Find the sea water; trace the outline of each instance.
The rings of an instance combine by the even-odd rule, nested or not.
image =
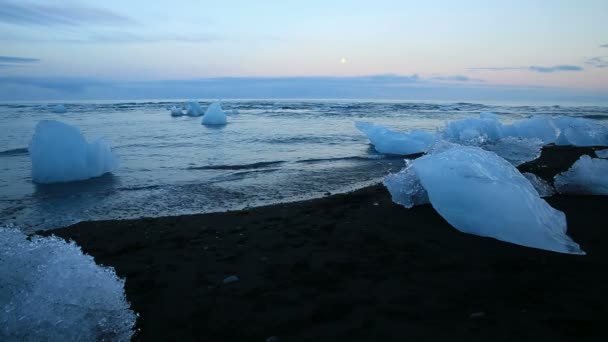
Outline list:
[[[390,101],[314,101],[234,100],[221,102],[223,109],[230,114],[236,108],[239,114],[228,115],[228,125],[216,127],[200,125],[200,117],[171,117],[171,107],[182,108],[186,101],[155,101],[129,101],[65,103],[66,113],[53,113],[56,103],[0,103],[0,223],[16,223],[27,232],[64,226],[84,220],[94,220],[164,216],[223,211],[325,196],[329,193],[344,192],[378,182],[388,173],[400,170],[405,165],[401,157],[380,154],[371,147],[366,137],[353,125],[357,121],[371,121],[396,130],[417,129],[430,132],[445,126],[446,121],[479,116],[479,112],[494,112],[505,123],[540,114],[576,116],[608,121],[608,107],[594,106],[575,107],[571,106],[489,105],[470,103],[414,103]],[[89,140],[103,137],[109,142],[120,159],[120,167],[110,174],[80,182],[41,184],[33,183],[27,146],[39,121],[48,119],[61,121],[78,127]],[[199,101],[204,110],[212,101]]]

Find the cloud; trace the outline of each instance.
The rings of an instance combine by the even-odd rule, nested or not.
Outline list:
[[[559,65],[551,67],[531,66],[527,68],[531,71],[543,73],[563,72],[564,71],[580,71],[585,70],[581,67],[572,65]]]
[[[584,70],[581,66],[567,65],[557,65],[555,66],[547,67],[539,66],[517,67],[477,67],[467,68],[467,70],[477,71],[478,70],[504,71],[515,70],[526,70],[534,72],[545,73],[563,72],[572,71],[580,71]]]
[[[0,56],[0,63],[35,63],[40,61],[40,59],[34,58],[15,57],[13,56]]]
[[[472,78],[469,77],[464,75],[451,75],[447,76],[441,76],[433,77],[430,79],[439,81],[456,82],[484,82],[484,80]]]
[[[132,19],[106,9],[73,5],[45,5],[26,2],[19,2],[19,3],[0,0],[0,22],[18,25],[60,26],[79,26],[92,24],[109,25],[125,25],[135,23]]]
[[[602,45],[599,46],[603,48],[608,48],[608,44],[604,44]]]
[[[589,65],[591,65],[598,68],[607,68],[608,66],[608,56],[601,56],[597,57],[589,58],[585,63]]]

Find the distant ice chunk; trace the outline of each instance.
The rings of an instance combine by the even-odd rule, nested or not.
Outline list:
[[[393,201],[394,202],[408,208],[418,205],[429,203],[428,195],[426,191],[423,187],[417,175],[411,167],[411,160],[406,160],[407,165],[404,169],[397,173],[388,175],[384,180],[383,183],[390,193]]]
[[[229,111],[229,113],[235,115],[240,113],[238,109],[234,108],[233,109]]]
[[[413,161],[411,167],[420,180],[429,197],[431,203],[441,216],[457,229],[463,232],[497,239],[525,246],[572,254],[584,254],[579,245],[566,235],[566,219],[564,214],[548,205],[539,195],[530,182],[512,165],[495,154],[476,147],[461,146],[451,148],[438,153],[424,156]]]
[[[54,106],[52,110],[53,113],[62,114],[67,112],[67,111],[66,107],[62,104],[58,104]]]
[[[367,122],[356,122],[355,125],[359,130],[365,134],[370,142],[378,152],[387,154],[406,155],[424,152],[437,140],[436,136],[427,132],[419,130],[413,130],[403,133],[394,131],[382,126]]]
[[[495,114],[487,112],[482,112],[479,118],[469,118],[448,122],[443,132],[444,139],[460,144],[477,146],[490,141],[495,141],[501,138],[503,135],[502,131],[503,127]]]
[[[171,116],[176,117],[178,117],[184,115],[183,111],[179,108],[175,106],[174,106],[170,108],[170,112]]]
[[[81,249],[73,242],[68,243],[58,237],[44,237],[34,236],[30,239],[15,228],[0,227],[0,340],[5,341],[129,341],[133,335],[136,316],[130,308],[125,296],[123,279],[118,278],[113,269],[96,265],[93,258],[82,253]]]
[[[556,189],[559,193],[576,194],[608,195],[608,160],[602,159],[592,158],[584,154],[579,160],[577,160],[569,170],[556,176],[554,182]]]
[[[582,118],[578,118],[562,116],[554,119],[557,126],[561,132],[556,141],[556,145],[594,146],[608,146],[608,126],[602,124],[596,120]]]
[[[555,142],[559,134],[559,130],[551,117],[542,115],[537,115],[527,119],[526,119],[515,122],[510,125],[503,125],[503,135],[506,137],[514,137],[528,139],[540,139],[545,144],[547,144]]]
[[[595,153],[597,157],[602,158],[608,158],[608,149],[603,149],[605,150],[596,150]]]
[[[199,103],[195,101],[190,101],[186,103],[186,112],[188,116],[200,116],[204,113]]]
[[[226,114],[222,110],[220,102],[215,102],[210,104],[205,113],[202,120],[202,125],[225,125],[227,122]]]
[[[508,161],[512,164],[516,166],[520,165],[526,162],[534,160],[540,157],[542,148],[544,144],[542,139],[534,138],[526,138],[506,137],[494,142],[489,142],[480,146],[484,149],[495,153]]]
[[[555,189],[551,185],[541,178],[536,175],[532,173],[523,173],[523,176],[526,177],[537,191],[541,197],[549,197],[555,195]]]
[[[91,143],[87,142],[78,128],[58,121],[50,120],[39,121],[36,127],[35,132],[29,145],[29,153],[32,163],[32,175],[34,182],[41,183],[68,182],[97,177],[112,171],[118,167],[118,158],[113,152],[108,142],[102,138]]]

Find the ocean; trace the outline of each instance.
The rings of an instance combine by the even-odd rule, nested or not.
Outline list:
[[[269,204],[315,198],[355,189],[378,182],[388,173],[400,170],[404,163],[402,157],[378,154],[353,124],[357,121],[370,121],[399,130],[418,129],[434,131],[443,127],[446,121],[478,116],[481,111],[495,112],[505,123],[539,114],[576,116],[608,121],[608,106],[549,106],[459,103],[436,103],[385,101],[289,100],[231,100],[222,102],[224,110],[238,109],[238,114],[229,114],[227,126],[203,127],[200,117],[171,117],[168,109],[175,105],[181,107],[185,101],[111,101],[66,103],[67,114],[52,114],[55,103],[3,103],[0,108],[0,223],[17,225],[26,232],[61,227],[84,220],[98,220],[166,216],[234,210]],[[30,162],[27,147],[38,121],[51,119],[62,121],[80,128],[87,140],[105,136],[120,158],[120,167],[113,173],[85,181],[44,185],[32,183]],[[211,101],[200,101],[205,109]]]

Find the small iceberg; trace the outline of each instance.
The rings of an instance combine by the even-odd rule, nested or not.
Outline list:
[[[203,115],[203,111],[199,103],[195,101],[188,101],[185,106],[186,110],[186,114],[189,116],[197,117]]]
[[[52,112],[55,113],[60,114],[67,113],[67,111],[66,107],[62,104],[58,104],[53,107]]]
[[[118,167],[118,158],[113,152],[109,144],[105,139],[101,138],[91,143],[87,142],[78,128],[58,121],[50,120],[43,120],[38,123],[28,149],[32,164],[32,173],[33,181],[37,183],[50,183],[83,180],[99,176],[112,171]]]
[[[137,315],[131,310],[126,298],[124,288],[124,280],[118,277],[112,268],[98,266],[91,256],[83,254],[82,250],[73,242],[67,242],[57,237],[27,236],[14,227],[0,227],[0,341],[129,341],[133,335]]]
[[[608,159],[608,149],[603,149],[605,150],[596,150],[595,153],[598,158],[601,158]]]
[[[184,115],[183,111],[175,106],[174,106],[170,108],[170,113],[172,117],[179,117]]]
[[[227,120],[226,115],[222,109],[220,102],[215,102],[210,104],[205,113],[202,119],[202,125],[227,125]]]
[[[425,191],[431,204],[444,219],[461,232],[488,237],[525,246],[564,253],[585,254],[576,243],[566,233],[567,227],[565,214],[553,208],[539,196],[538,192],[529,181],[511,164],[494,153],[472,146],[461,146],[447,143],[430,154],[414,160],[401,172],[403,181],[399,183],[394,176],[387,176],[388,188],[396,202],[414,203],[418,201],[424,202],[422,191],[415,185],[413,190],[409,190],[416,181],[416,176]]]
[[[436,142],[437,138],[434,134],[419,130],[413,130],[403,133],[394,131],[382,126],[367,122],[356,122],[355,125],[361,132],[365,134],[370,142],[374,147],[376,151],[380,153],[402,155],[406,155],[425,152],[432,144]]]
[[[582,155],[573,165],[569,170],[556,176],[554,182],[556,190],[560,193],[571,194],[606,195],[608,195],[608,160],[602,159],[592,158],[586,155]]]

